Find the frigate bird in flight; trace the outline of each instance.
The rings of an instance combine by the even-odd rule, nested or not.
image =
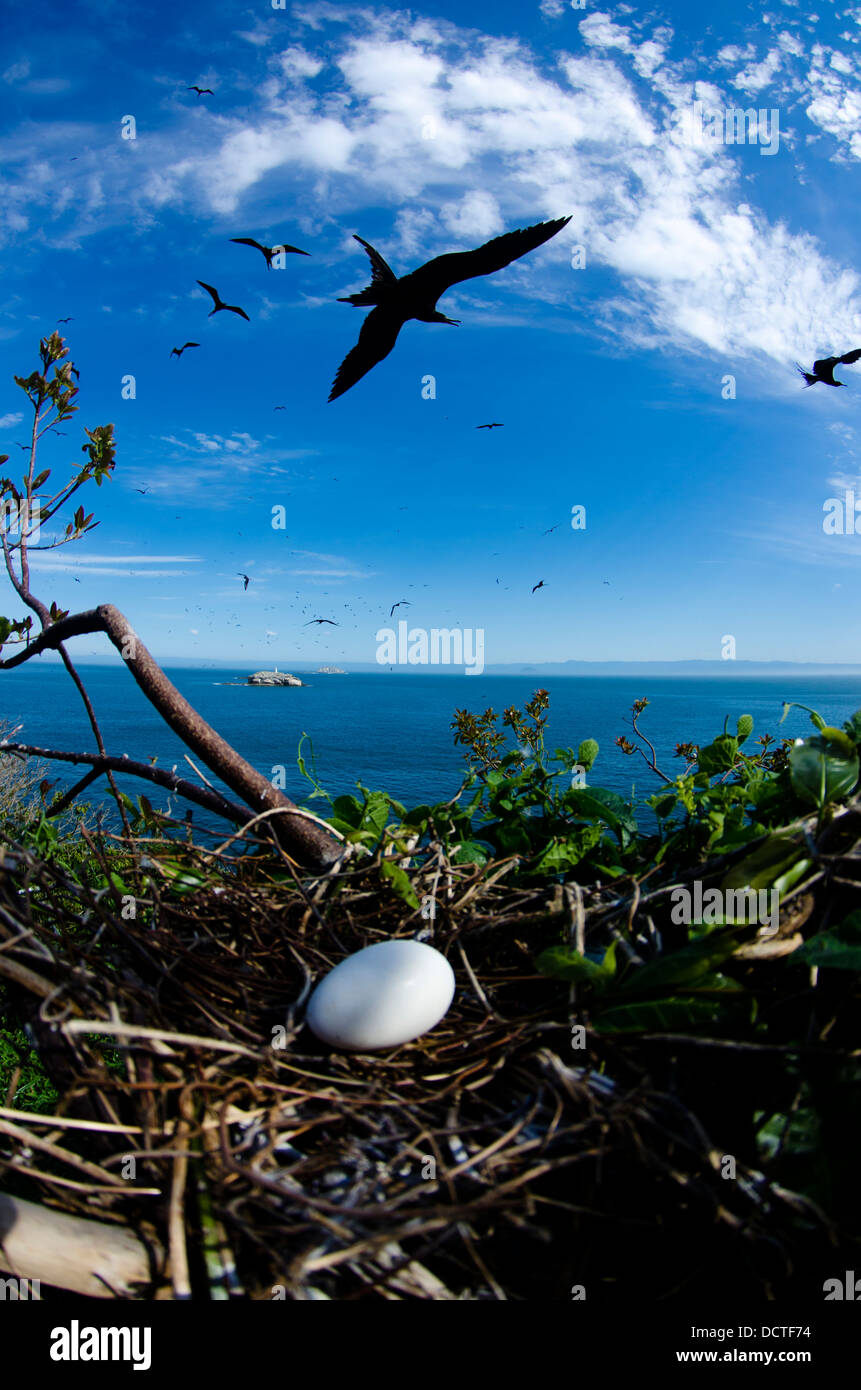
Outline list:
[[[411,606],[410,601],[400,601],[392,605],[390,612],[390,617],[392,616],[396,608],[400,606]]]
[[[268,269],[272,268],[273,256],[282,252],[309,255],[311,254],[291,245],[284,243],[271,247],[264,246],[253,238],[230,238],[231,242],[256,248],[264,255]]]
[[[66,318],[60,318],[56,322],[65,324],[74,321],[72,317],[68,317]]]
[[[282,405],[274,407],[274,411],[279,411],[284,410],[288,407]]]
[[[861,349],[855,349],[843,355],[816,360],[811,374],[797,364],[797,369],[804,379],[805,386],[809,387],[819,382],[835,387],[845,386],[847,384],[834,379],[834,368],[840,364],[851,365],[858,361],[861,356]]]
[[[149,489],[145,489],[135,488],[134,490],[138,492],[142,495],[147,495]]]
[[[250,581],[250,577],[246,574],[238,572],[238,577],[243,578],[244,582],[244,590],[247,590]]]
[[[187,348],[191,348],[200,346],[200,344],[196,342],[188,341],[180,348],[175,347],[171,350],[170,357],[176,355],[179,359]]]
[[[222,301],[216,289],[204,282],[197,280],[197,282],[213,299],[214,307],[208,316],[210,317],[221,310],[226,310],[237,313],[245,319],[250,322],[249,317],[245,311],[237,306],[231,306]]]
[[[327,623],[331,625],[340,625],[336,622],[323,618],[317,618],[310,620],[302,625],[306,625]]]
[[[562,524],[558,523],[543,532],[544,535],[552,533],[556,529]]]
[[[532,593],[534,593],[538,589],[545,586],[545,581],[541,580],[537,585],[533,586]]]
[[[194,85],[187,87],[187,90],[194,90],[198,96],[198,100],[201,95],[206,94],[214,95],[213,89],[201,89],[198,85]]]
[[[491,422],[493,423],[482,424],[474,428],[477,429],[486,429],[491,430],[497,427],[503,427],[503,422]]]
[[[455,284],[500,270],[555,236],[571,219],[564,217],[501,235],[470,251],[442,254],[405,276],[397,277],[377,250],[358,235],[354,237],[366,250],[372,265],[371,285],[360,292],[338,299],[355,307],[370,307],[371,311],[364,320],[356,346],[348,353],[337,372],[328,398],[330,402],[343,394],[392,351],[403,324],[412,319],[429,323],[460,324],[437,310],[436,301]]]

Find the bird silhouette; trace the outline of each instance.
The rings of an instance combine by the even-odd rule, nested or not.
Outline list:
[[[558,523],[544,531],[542,534],[546,535],[551,533],[561,525],[561,523]]]
[[[835,387],[845,386],[847,384],[834,379],[834,368],[839,364],[851,365],[858,361],[861,356],[861,349],[856,349],[843,355],[818,360],[813,363],[813,373],[808,372],[796,363],[797,368],[804,380],[805,386],[809,387],[819,382]]]
[[[196,85],[188,86],[186,90],[194,90],[199,97],[204,94],[209,94],[213,95],[215,93],[210,89],[203,89]]]
[[[250,581],[250,577],[246,574],[237,571],[238,577],[243,578],[244,582],[244,590],[247,590]]]
[[[272,269],[272,262],[274,255],[284,252],[306,255],[311,254],[291,245],[284,243],[271,247],[264,246],[253,238],[230,238],[231,242],[256,248],[264,255],[268,269]]]
[[[390,611],[390,617],[392,616],[396,608],[400,606],[411,606],[410,601],[399,601],[393,605]]]
[[[226,310],[237,313],[245,319],[250,322],[249,317],[245,311],[237,306],[231,306],[223,302],[220,297],[217,290],[204,282],[197,280],[197,282],[213,299],[214,307],[208,316],[210,317],[219,311]]]
[[[364,320],[356,346],[346,355],[336,374],[329,397],[330,402],[343,394],[390,353],[405,322],[414,318],[422,322],[456,325],[460,322],[447,317],[436,309],[436,302],[451,286],[472,278],[496,272],[541,245],[559,232],[571,219],[566,217],[504,234],[471,251],[443,254],[401,278],[397,277],[377,250],[359,236],[354,237],[366,250],[372,265],[372,283],[361,292],[338,299],[355,307],[371,307],[371,311]]]
[[[187,348],[191,348],[200,346],[200,343],[188,341],[180,348],[175,347],[171,350],[170,357],[176,355],[179,359]]]
[[[282,405],[274,407],[274,411],[279,411],[284,410],[288,407]]]
[[[56,322],[66,324],[75,320],[71,317],[61,318]]]
[[[146,495],[149,490],[150,489],[145,489],[135,488],[134,490],[138,492],[142,495]]]
[[[545,581],[541,580],[537,585],[533,586],[532,593],[534,593],[538,589],[545,586]]]
[[[504,427],[503,422],[491,422],[493,423],[482,424],[474,428],[477,429],[486,429],[491,430],[497,427]]]
[[[327,623],[331,625],[340,625],[336,622],[323,618],[317,618],[310,620],[302,625],[306,625]]]

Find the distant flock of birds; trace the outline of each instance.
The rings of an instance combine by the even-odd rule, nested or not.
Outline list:
[[[354,238],[364,247],[371,264],[371,283],[364,290],[338,299],[355,307],[370,308],[353,349],[347,354],[336,373],[328,400],[332,401],[344,394],[392,351],[402,326],[411,319],[457,326],[461,323],[439,312],[437,302],[450,287],[473,278],[495,273],[551,239],[569,223],[570,216],[537,224],[495,237],[473,250],[439,255],[405,276],[398,277],[375,248],[358,235]],[[230,242],[259,250],[271,271],[274,256],[282,253],[306,255],[310,253],[285,242],[270,247],[251,237],[234,237]],[[250,322],[248,313],[240,306],[226,303],[215,286],[198,279],[197,284],[211,297],[213,305],[208,318],[220,312],[231,312]],[[170,357],[179,359],[187,349],[201,347],[198,341],[189,340],[171,350]],[[504,424],[495,420],[475,427],[491,430]],[[189,87],[202,95],[210,90]]]
[[[439,255],[405,276],[397,277],[378,251],[360,236],[353,237],[367,252],[371,266],[371,284],[361,291],[341,298],[337,301],[368,309],[357,342],[338,367],[328,399],[329,403],[348,391],[393,350],[401,328],[410,320],[459,326],[460,321],[449,318],[437,310],[437,301],[455,284],[499,271],[556,236],[571,221],[570,216],[542,222],[495,237],[472,250]],[[861,357],[861,348],[836,356],[815,360],[811,373],[796,363],[806,388],[819,383],[835,387],[847,385],[834,377],[835,366],[855,364]],[[230,242],[260,251],[270,271],[276,254],[286,253],[301,255],[311,254],[286,242],[270,247],[250,237],[234,237]],[[214,304],[208,316],[230,311],[250,322],[249,316],[241,306],[226,304],[215,287],[199,279],[197,283],[211,298]],[[186,350],[200,347],[200,343],[190,340],[171,350],[170,357],[181,358]],[[339,626],[335,620],[316,616],[303,625],[324,624]],[[214,94],[211,89],[193,85],[186,88],[200,96]],[[474,428],[491,430],[503,427],[503,422],[491,421]],[[404,599],[392,605],[389,617],[400,607],[411,605]],[[543,578],[532,589],[532,594],[546,586]],[[247,591],[251,576],[240,573]],[[73,321],[70,317],[57,320],[64,325]],[[277,405],[275,411],[287,409],[284,405]],[[553,525],[544,535],[558,529]]]

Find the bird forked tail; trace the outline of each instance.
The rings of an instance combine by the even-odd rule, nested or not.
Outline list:
[[[798,372],[804,379],[805,386],[809,387],[816,383],[818,380],[817,376],[808,372],[798,364],[796,364]]]

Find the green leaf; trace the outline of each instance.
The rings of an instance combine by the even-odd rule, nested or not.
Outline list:
[[[597,757],[599,752],[599,746],[596,740],[590,738],[582,741],[579,747],[577,757],[577,762],[583,766],[589,772]]]
[[[601,1010],[592,1023],[596,1032],[613,1033],[664,1031],[676,1032],[686,1029],[694,1029],[717,1020],[723,1012],[721,1001],[680,996],[671,996],[658,1000],[615,1005]]]
[[[578,952],[570,946],[560,945],[550,947],[542,951],[536,959],[536,967],[540,973],[574,983],[590,984],[599,994],[607,990],[615,975],[615,942],[605,952],[603,962],[599,964]]]
[[[332,808],[335,815],[340,822],[344,822],[353,829],[357,829],[362,825],[363,815],[363,807],[353,795],[343,795],[336,798]]]
[[[366,800],[363,812],[361,826],[363,830],[371,830],[376,837],[381,836],[389,818],[389,799],[384,792],[374,792],[366,793]]]
[[[720,886],[722,890],[751,888],[757,890],[774,886],[777,879],[784,875],[806,855],[806,843],[801,835],[789,833],[775,833],[768,836],[765,842],[729,870],[722,880]]]
[[[721,735],[710,744],[699,750],[697,765],[700,772],[705,773],[710,777],[716,774],[728,771],[733,767],[738,753],[738,739],[730,735]]]
[[[476,841],[464,841],[459,844],[452,857],[452,863],[472,863],[483,865],[488,861],[488,855],[486,849]]]
[[[855,910],[837,926],[810,938],[790,956],[791,962],[832,969],[861,971],[861,910]]]
[[[730,931],[713,932],[704,938],[631,971],[621,983],[620,992],[639,994],[686,985],[692,986],[713,972],[713,968],[731,956],[745,934],[751,934],[747,928]]]
[[[793,788],[802,799],[820,808],[851,793],[858,780],[859,762],[856,750],[846,735],[837,730],[827,730],[811,737],[801,744],[794,745],[789,754],[790,773]],[[834,733],[840,733],[840,741],[834,737]]]
[[[575,787],[566,792],[563,798],[564,805],[577,817],[589,821],[599,820],[608,825],[615,834],[623,848],[628,844],[632,836],[636,835],[638,827],[634,816],[624,799],[616,793],[600,787],[579,788]]]
[[[388,859],[383,859],[380,868],[382,877],[391,882],[393,889],[398,896],[414,910],[419,910],[420,904],[407,874],[402,868]]]
[[[754,721],[752,715],[741,715],[737,721],[737,735],[739,744],[748,738],[752,732],[754,727]]]

